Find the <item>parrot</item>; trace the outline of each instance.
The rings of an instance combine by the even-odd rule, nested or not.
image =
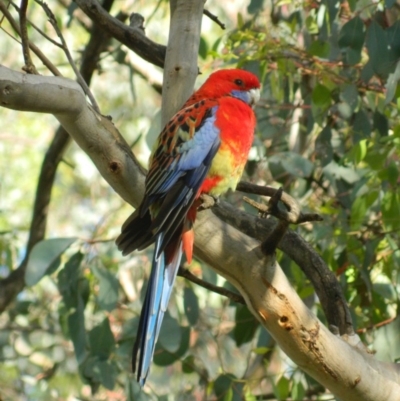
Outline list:
[[[243,172],[253,140],[256,123],[253,107],[260,97],[260,83],[258,77],[252,73],[241,69],[221,69],[212,73],[203,84],[185,103],[182,107],[169,121],[161,132],[153,148],[149,163],[149,169],[145,181],[145,193],[141,204],[125,222],[115,243],[125,256],[135,250],[142,250],[154,243],[152,265],[139,322],[138,330],[132,354],[132,370],[137,376],[138,383],[143,387],[148,376],[163,318],[166,311],[183,253],[190,265],[193,255],[194,232],[193,227],[201,194],[207,194],[216,198],[230,189],[234,190]]]

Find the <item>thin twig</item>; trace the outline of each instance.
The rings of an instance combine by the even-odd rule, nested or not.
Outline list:
[[[29,41],[29,47],[48,69],[56,76],[63,76],[60,72],[54,65],[41,51],[36,45]],[[21,36],[20,29],[18,23],[14,19],[4,3],[0,0],[0,10],[3,14],[3,15],[8,21],[11,26],[18,35]],[[13,39],[20,43],[14,36],[10,35]]]
[[[278,218],[283,220],[287,220],[287,213],[279,209],[272,211],[269,205],[262,204],[251,199],[245,196],[243,198],[244,201],[258,210],[261,215],[272,215]],[[292,224],[299,224],[307,222],[318,221],[322,221],[323,219],[319,214],[313,213],[300,213],[296,219],[289,221]]]
[[[27,22],[39,33],[46,39],[57,47],[62,48],[62,45],[54,40],[45,33],[36,25],[29,19],[27,17]],[[10,4],[16,9],[19,14],[20,12],[20,7],[18,7],[18,5],[13,2],[10,1]]]
[[[220,21],[219,18],[207,10],[205,8],[203,11],[203,14],[210,18],[210,19],[216,23],[221,27],[221,29],[225,30],[226,28],[225,24]]]
[[[244,298],[240,295],[233,292],[225,288],[214,285],[199,278],[194,275],[186,268],[180,267],[178,273],[179,276],[183,277],[196,284],[202,287],[219,294],[228,298],[237,303],[245,304]]]
[[[71,140],[71,136],[60,126],[45,156],[42,166],[38,182],[29,236],[25,258],[18,267],[5,279],[0,279],[0,313],[5,310],[19,292],[24,288],[25,284],[24,278],[27,261],[30,251],[36,243],[44,238],[45,233],[51,193],[57,168],[62,158],[64,152]],[[94,24],[89,41],[82,56],[81,73],[86,82],[90,83],[94,71],[96,67],[100,52],[105,48],[109,42],[110,36],[99,27]],[[0,8],[14,27],[12,18],[7,9],[5,13],[2,8],[3,4],[2,0],[0,0]],[[106,0],[103,4],[104,10],[110,10],[113,0]],[[15,29],[18,33],[18,25]]]
[[[81,86],[85,93],[88,97],[95,111],[101,114],[99,107],[96,101],[84,79],[82,77],[77,67],[76,66],[70,53],[66,42],[58,26],[55,16],[46,3],[40,0],[34,0],[39,4],[40,4],[46,13],[49,19],[49,21],[55,30],[62,43],[62,47],[66,55],[69,62],[75,73],[78,82]]]
[[[303,271],[313,284],[327,318],[328,324],[338,326],[341,334],[353,334],[354,332],[352,321],[352,316],[349,309],[346,298],[344,297],[340,282],[326,264],[319,254],[298,234],[290,230],[288,230],[277,247],[290,257]],[[249,214],[236,208],[227,202],[220,201],[220,204],[215,205],[213,209],[213,213],[227,223],[249,236],[263,242],[268,235],[273,231],[277,223],[274,219],[263,219]]]
[[[30,56],[29,46],[29,42],[27,30],[27,24],[26,13],[28,4],[28,0],[21,0],[21,5],[19,14],[20,18],[20,34],[22,43],[22,47],[25,64],[23,70],[30,74],[34,74],[39,75],[34,65]]]
[[[393,322],[397,317],[391,317],[393,318],[389,318],[376,324],[371,325],[367,327],[357,329],[356,331],[358,334],[362,334],[365,333],[370,330],[376,329],[383,326],[387,325]]]
[[[323,219],[320,215],[313,213],[302,213],[299,205],[297,201],[285,192],[282,192],[280,199],[288,211],[281,210],[275,207],[271,209],[270,205],[264,205],[257,202],[246,197],[243,200],[259,210],[261,214],[269,215],[273,215],[279,219],[284,220],[292,224],[298,224],[310,221],[322,221]],[[261,186],[242,181],[240,181],[236,189],[237,191],[271,197],[274,197],[279,190],[278,189],[266,186]]]

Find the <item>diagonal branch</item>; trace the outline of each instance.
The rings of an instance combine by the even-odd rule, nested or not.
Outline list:
[[[303,303],[272,256],[264,256],[260,249],[260,242],[242,233],[215,216],[209,209],[199,214],[195,227],[196,234],[195,249],[196,255],[236,286],[245,299],[248,307],[270,333],[285,353],[300,367],[344,401],[360,400],[367,401],[397,401],[400,390],[400,368],[395,364],[379,362],[373,356],[350,344],[350,340],[356,340],[357,336],[348,336],[346,341],[330,332]],[[18,73],[0,66],[0,104],[15,109],[53,113],[86,153],[90,156],[102,175],[122,197],[136,205],[140,202],[143,193],[144,175],[127,145],[110,121],[98,115],[86,104],[83,91],[78,84],[65,78],[36,76]],[[313,266],[315,253],[308,262]],[[40,97],[41,103],[32,101]],[[299,248],[296,252],[303,252],[305,248]],[[65,96],[57,96],[61,90]],[[256,222],[255,227],[264,227]]]
[[[43,63],[53,74],[57,76],[61,76],[61,73],[59,71],[35,44],[29,41],[29,47],[33,52]],[[2,0],[0,0],[0,10],[16,33],[21,36],[20,28],[18,24],[14,19],[11,14]]]
[[[291,258],[302,270],[312,283],[320,301],[326,317],[329,324],[333,326],[338,327],[341,334],[351,334],[354,332],[351,315],[340,285],[336,277],[323,260],[307,242],[294,231],[288,230],[279,243],[278,248]],[[262,219],[248,214],[242,211],[236,209],[228,203],[223,201],[213,208],[213,212],[224,221],[240,230],[247,235],[262,242],[273,230],[277,223],[271,219]]]
[[[46,153],[42,164],[37,186],[30,229],[27,246],[26,255],[20,265],[5,279],[0,281],[0,312],[4,310],[15,297],[25,286],[24,276],[27,262],[30,253],[35,244],[44,239],[46,230],[48,209],[51,198],[51,193],[55,178],[57,169],[64,153],[71,141],[71,137],[61,125],[57,130],[55,135]],[[89,41],[84,51],[80,71],[83,78],[89,86],[93,74],[96,68],[101,52],[106,48],[109,38],[107,34],[94,23]],[[104,4],[109,10],[114,0],[105,0]]]
[[[58,26],[56,19],[53,13],[49,7],[46,3],[40,0],[34,0],[41,5],[45,12],[48,18],[50,23],[53,27],[57,34],[62,44],[61,48],[62,48],[67,58],[69,63],[72,68],[79,83],[82,87],[85,93],[88,97],[92,105],[96,112],[101,113],[98,105],[87,84],[80,74],[80,72],[76,66],[74,61],[69,51],[67,44],[61,31]]]
[[[203,280],[199,278],[193,274],[186,268],[180,267],[178,272],[178,276],[180,276],[192,282],[197,285],[209,290],[226,297],[233,301],[237,303],[245,304],[244,298],[240,295],[227,289],[213,284]]]
[[[221,29],[225,30],[226,28],[225,24],[221,22],[217,16],[213,14],[209,11],[205,9],[204,9],[203,13],[209,18],[213,21],[218,25],[219,25]]]
[[[160,67],[163,67],[166,51],[166,47],[156,43],[147,38],[140,27],[136,26],[132,27],[124,24],[120,21],[112,16],[105,10],[101,6],[97,0],[75,0],[76,3],[83,12],[109,34],[132,50],[145,60]]]

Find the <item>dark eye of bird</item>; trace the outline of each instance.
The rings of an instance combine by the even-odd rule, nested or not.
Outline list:
[[[236,79],[234,82],[236,85],[241,86],[243,85],[243,81],[240,79]]]

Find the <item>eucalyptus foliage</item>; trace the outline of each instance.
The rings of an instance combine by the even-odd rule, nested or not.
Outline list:
[[[283,188],[300,202],[304,211],[319,212],[325,221],[295,228],[322,256],[341,282],[357,328],[364,342],[377,351],[379,358],[393,362],[400,357],[397,311],[399,302],[400,234],[400,125],[398,100],[400,72],[400,25],[395,1],[352,0],[345,3],[333,0],[309,1],[275,1],[251,0],[246,8],[237,2],[235,17],[231,20],[222,2],[207,2],[206,6],[229,26],[225,33],[216,25],[205,24],[200,47],[199,67],[205,74],[219,67],[238,66],[257,72],[263,83],[262,96],[256,110],[258,122],[256,138],[246,170],[246,180]],[[112,241],[130,210],[111,192],[88,163],[78,149],[72,148],[66,155],[54,188],[48,238],[32,250],[25,277],[27,286],[0,319],[0,399],[123,399],[132,400],[203,399],[234,400],[279,399],[326,399],[325,389],[303,373],[282,354],[246,307],[180,279],[162,327],[148,386],[142,393],[130,373],[130,358],[148,274],[150,250],[122,259]],[[127,51],[114,42],[104,55],[100,71],[109,81],[105,90],[101,74],[96,77],[93,89],[103,110],[112,115],[122,132],[126,132],[139,159],[146,160],[149,152],[146,140],[157,134],[159,128],[153,120],[160,102],[158,95],[127,59]],[[2,181],[0,227],[0,272],[5,278],[25,253],[23,242],[28,226],[26,217],[33,206],[12,190],[27,184],[18,162],[10,161],[9,171],[2,165]],[[281,263],[301,297],[324,319],[312,286],[296,265],[285,254],[279,254]],[[72,5],[67,8],[50,4],[57,8],[63,31],[74,38],[77,47],[86,42]],[[160,0],[146,3],[148,36],[161,24],[167,29],[168,3]],[[235,290],[200,261],[196,260],[189,269],[207,281]],[[26,165],[26,171],[39,168],[39,158],[22,153],[19,157]],[[242,204],[240,194],[228,194],[228,200],[251,213],[256,213]],[[29,137],[30,121],[24,116],[22,131],[16,142]],[[13,132],[13,118],[4,114],[8,131]],[[33,11],[45,25],[46,17],[35,7]],[[11,210],[13,196],[17,196],[18,210]],[[34,180],[32,176],[28,188],[33,199]]]

